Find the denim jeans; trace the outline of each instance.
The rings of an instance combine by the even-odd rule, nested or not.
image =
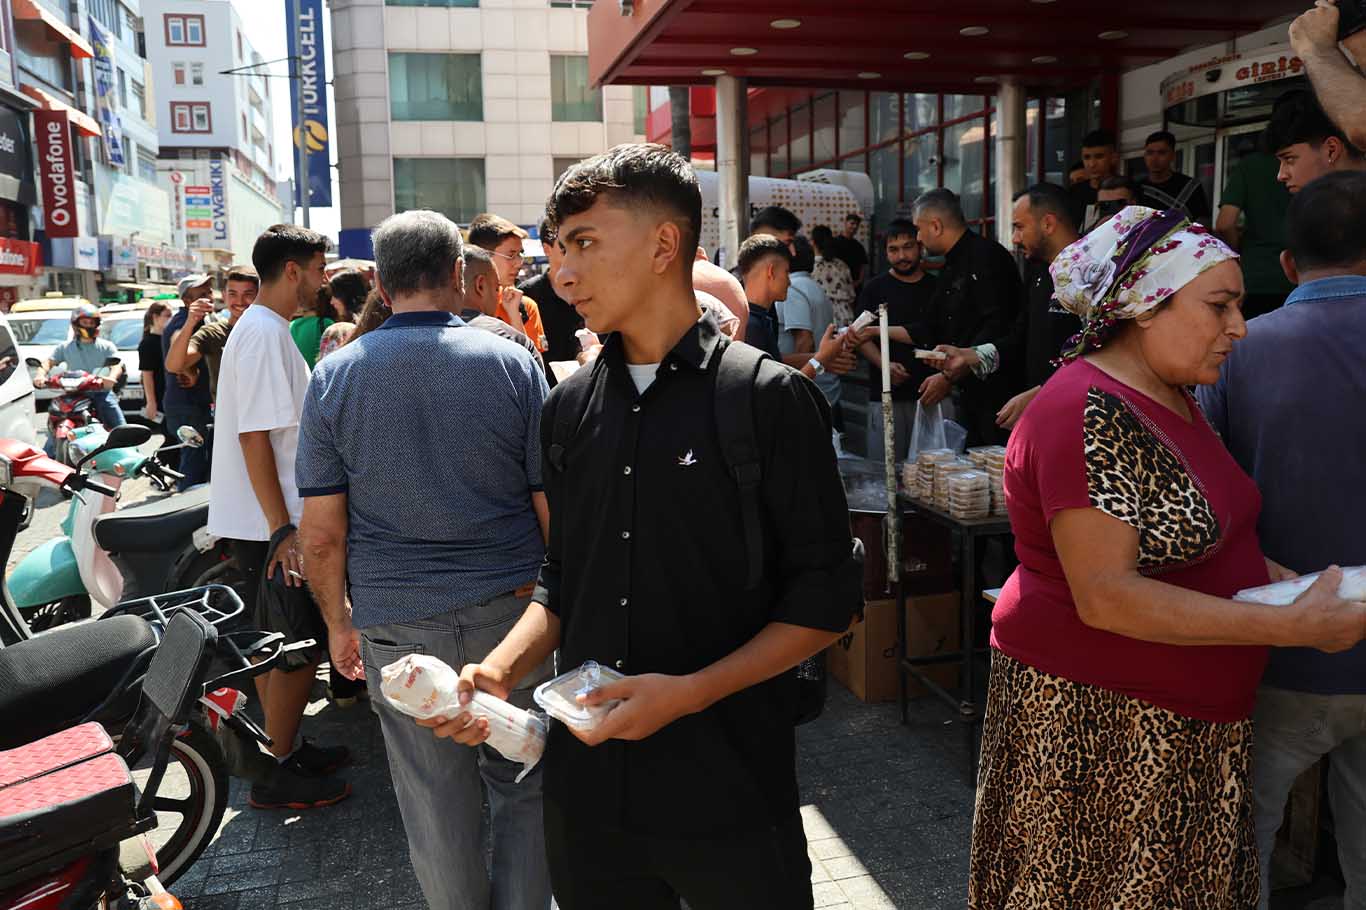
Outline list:
[[[473,749],[433,735],[431,731],[388,706],[380,690],[381,668],[411,652],[436,656],[457,670],[467,663],[481,661],[499,643],[524,612],[528,599],[510,594],[421,621],[374,626],[361,630],[363,657],[372,708],[379,714],[392,778],[408,840],[411,861],[430,910],[548,910],[551,900],[542,811],[542,770],[539,765],[519,783],[514,781],[522,766],[506,760],[486,745]],[[550,675],[549,661],[513,691],[510,701],[522,707],[532,707],[531,690]],[[491,875],[485,863],[481,784],[489,802],[493,845]]]
[[[1262,892],[1260,910],[1269,908],[1271,858],[1278,829],[1282,824],[1287,798],[1296,778],[1325,755],[1329,755],[1328,793],[1346,888],[1344,910],[1366,910],[1366,695],[1319,695],[1263,686],[1259,691],[1254,720],[1254,747],[1253,766],[1256,834],[1262,869]]]
[[[206,407],[194,405],[171,405],[164,409],[166,431],[173,445],[178,442],[177,432],[181,426],[192,426],[206,439],[203,447],[185,447],[180,450],[179,471],[185,478],[178,482],[177,488],[182,491],[194,485],[206,482],[210,479],[211,444],[208,427],[209,411]]]

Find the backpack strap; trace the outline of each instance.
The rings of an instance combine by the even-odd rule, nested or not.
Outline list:
[[[561,474],[566,468],[565,456],[577,433],[588,404],[594,384],[590,379],[594,369],[581,367],[576,373],[557,385],[553,391],[557,398],[551,444],[546,456],[552,468]]]
[[[760,491],[762,476],[761,460],[755,427],[753,394],[758,372],[767,355],[750,345],[722,341],[716,378],[714,411],[720,445],[728,468],[738,488],[747,560],[746,590],[756,589],[762,580],[764,558]]]

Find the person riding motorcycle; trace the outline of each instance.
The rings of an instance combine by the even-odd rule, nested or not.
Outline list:
[[[71,312],[72,338],[54,348],[51,354],[43,363],[34,384],[42,384],[56,365],[65,364],[66,369],[95,374],[104,367],[109,358],[118,358],[118,349],[112,341],[99,337],[101,318],[99,310],[87,303],[83,303]],[[91,401],[97,415],[105,427],[110,430],[127,423],[114,390],[122,376],[123,368],[121,364],[111,368],[106,375],[101,375],[103,390],[82,393]],[[45,446],[49,456],[53,456],[55,441],[49,437]]]

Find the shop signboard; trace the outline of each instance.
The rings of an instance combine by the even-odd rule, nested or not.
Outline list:
[[[98,237],[79,236],[73,240],[73,255],[75,267],[79,269],[96,271],[100,269]]]
[[[112,167],[123,168],[126,164],[121,122],[119,117],[115,92],[116,71],[112,35],[93,15],[88,17],[94,55],[92,59],[97,117],[101,125],[106,159]]]
[[[292,152],[296,157],[301,142],[306,142],[308,152],[307,179],[310,206],[327,207],[332,204],[329,126],[326,92],[327,81],[322,26],[324,16],[322,0],[284,0],[288,48],[288,54],[299,61],[299,78],[290,80],[291,96]],[[304,182],[296,173],[294,205],[300,206],[299,185]],[[302,95],[303,120],[300,124],[300,91]]]
[[[1304,62],[1285,45],[1251,53],[1231,53],[1186,68],[1168,77],[1161,85],[1165,109],[1195,99],[1243,87],[1297,77],[1304,74]]]
[[[227,214],[227,190],[225,180],[225,166],[222,158],[213,158],[209,162],[210,203],[213,238],[216,241],[226,242],[229,235],[229,224]]]
[[[112,253],[113,267],[117,269],[135,269],[138,261],[136,249],[127,238],[116,238],[111,245]]]
[[[0,198],[11,200],[28,206],[36,203],[36,197],[27,134],[20,114],[12,108],[0,104]],[[4,23],[0,23],[1,31]]]
[[[0,275],[33,276],[41,266],[41,256],[39,244],[32,242],[8,238],[0,238]]]
[[[190,230],[200,230],[211,229],[213,225],[212,187],[202,185],[186,185],[184,189],[185,209],[185,227]]]
[[[33,112],[44,214],[45,231],[50,238],[74,238],[80,234],[76,195],[74,159],[68,117],[65,111],[37,110]]]

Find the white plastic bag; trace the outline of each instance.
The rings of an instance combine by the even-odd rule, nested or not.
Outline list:
[[[909,450],[905,461],[914,461],[921,451],[949,448],[946,442],[945,421],[942,415],[941,403],[929,407],[917,402],[916,411]]]
[[[958,454],[965,451],[968,433],[966,429],[953,420],[945,419],[943,423],[944,427],[945,447],[951,449]]]
[[[463,707],[458,702],[458,673],[443,661],[429,655],[409,654],[381,669],[381,689],[389,705],[399,712],[418,719],[429,719],[440,716],[452,718],[467,710],[473,718],[486,717],[489,725],[488,745],[508,760],[523,763],[523,769],[516,779],[519,783],[535,766],[543,754],[547,731],[545,721],[539,716],[482,691],[475,691],[469,703]]]

